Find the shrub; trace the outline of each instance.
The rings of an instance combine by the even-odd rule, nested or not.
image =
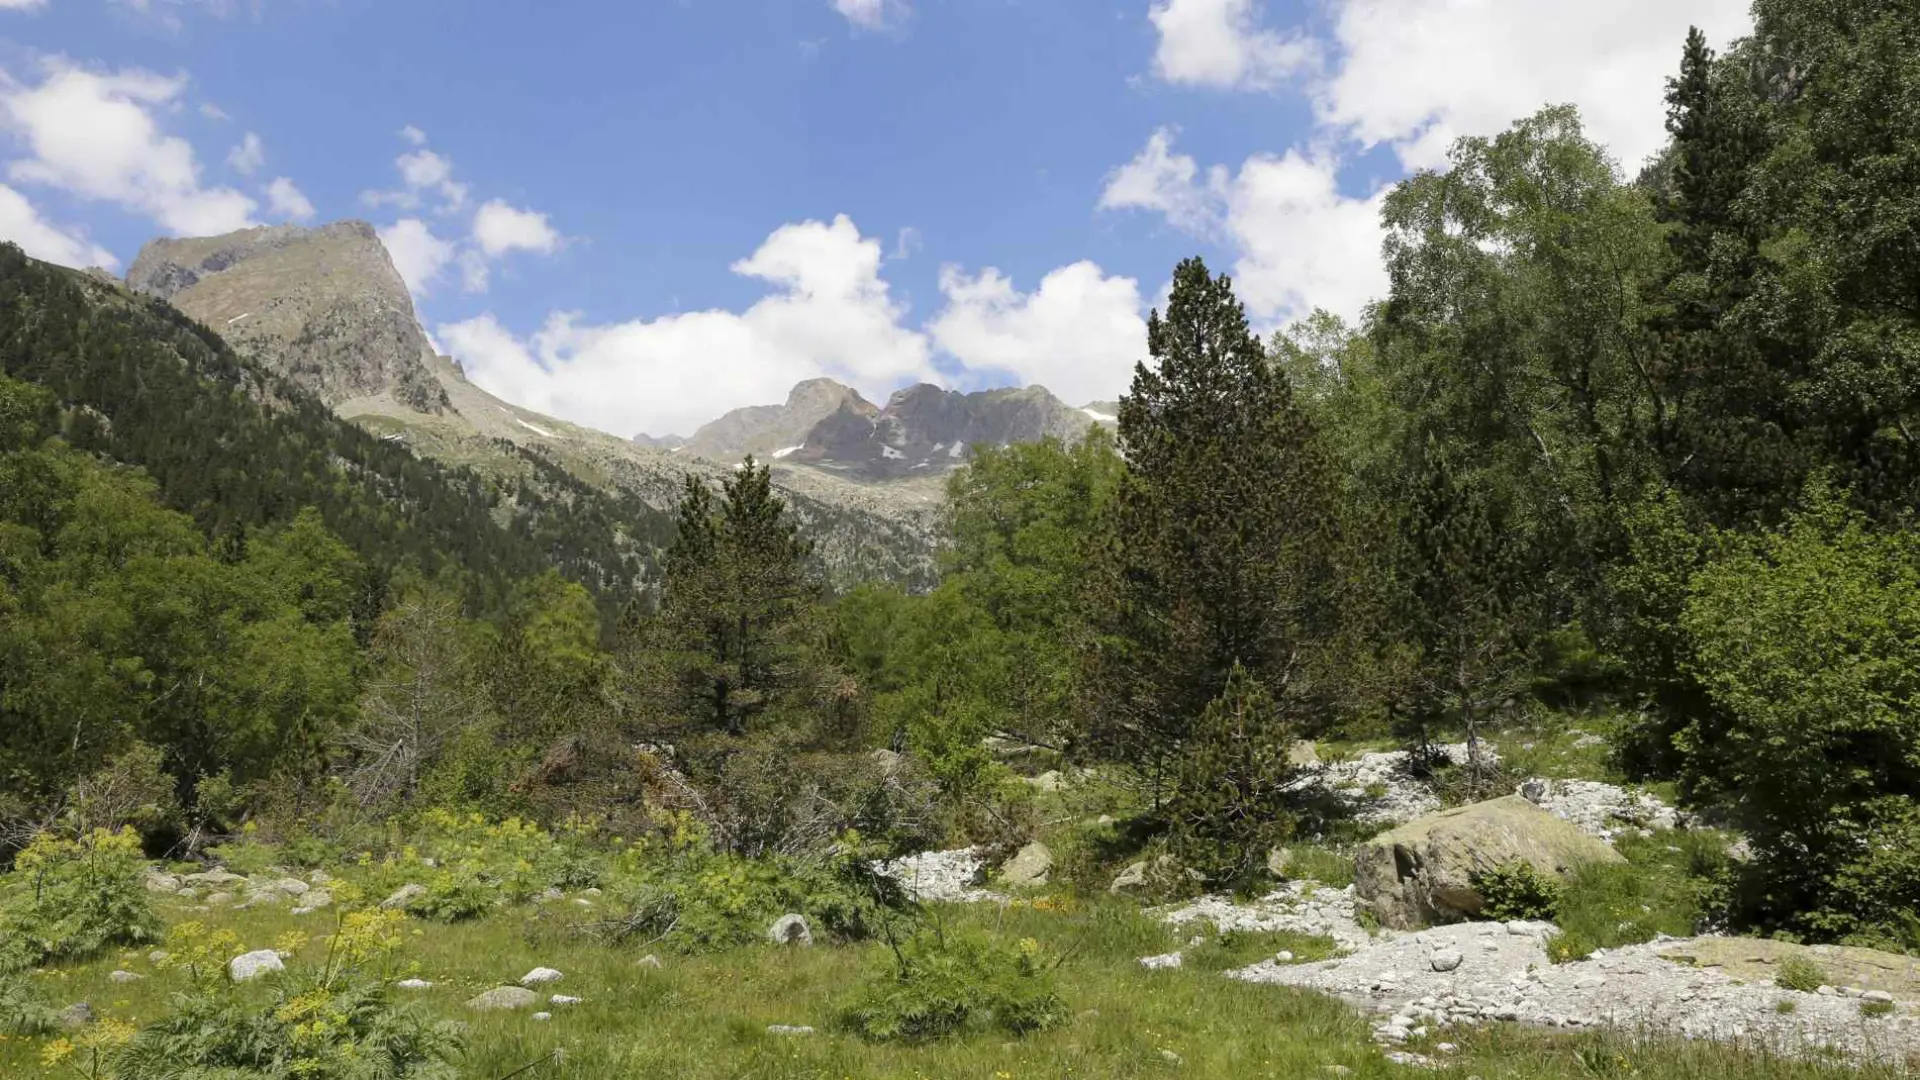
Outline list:
[[[1484,918],[1500,921],[1515,920],[1553,920],[1557,914],[1562,897],[1562,886],[1552,875],[1540,873],[1530,862],[1519,860],[1472,876],[1471,884],[1483,899],[1481,913]]]
[[[425,883],[426,892],[407,905],[408,912],[432,920],[451,923],[478,918],[490,912],[498,903],[499,893],[495,887],[487,883],[470,864],[462,864],[453,868],[435,873]]]
[[[1054,989],[1053,966],[1047,962],[1040,945],[1030,937],[1009,948],[979,933],[944,933],[926,930],[899,944],[886,968],[874,975],[847,1014],[847,1023],[858,1033],[873,1040],[927,1040],[971,1030],[997,1029],[1015,1035],[1053,1027],[1066,1018],[1066,1007]]]
[[[57,1029],[59,1018],[30,979],[18,974],[0,974],[0,1035],[29,1037],[48,1034]]]
[[[1829,982],[1827,974],[1819,965],[1804,957],[1788,956],[1782,960],[1774,977],[1775,984],[1784,989],[1811,993]]]
[[[1760,925],[1831,939],[1887,928],[1901,911],[1920,909],[1920,816],[1912,762],[1920,759],[1920,536],[1912,528],[1878,528],[1849,509],[1840,496],[1816,482],[1784,529],[1736,544],[1696,574],[1682,620],[1691,650],[1690,668],[1712,703],[1677,739],[1686,755],[1683,779],[1695,799],[1723,799],[1750,837],[1756,856],[1742,901],[1745,914]]]
[[[421,1010],[393,1001],[386,979],[401,937],[403,917],[399,912],[363,911],[345,915],[318,963],[296,964],[270,983],[270,1000],[264,1004],[253,994],[228,982],[213,961],[233,947],[230,938],[208,933],[196,924],[182,924],[168,942],[178,960],[169,964],[189,971],[191,990],[177,999],[176,1010],[136,1033],[111,1055],[112,1074],[119,1080],[176,1080],[182,1076],[296,1077],[320,1080],[451,1080],[461,1039],[458,1025],[430,1020]]]
[[[159,923],[141,879],[146,868],[138,837],[130,827],[116,833],[96,831],[72,840],[42,832],[17,856],[13,872],[0,882],[0,971],[20,970],[50,962],[86,958],[110,946],[139,944],[157,938]]]

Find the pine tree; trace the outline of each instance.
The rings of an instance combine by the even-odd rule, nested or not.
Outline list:
[[[1286,378],[1251,333],[1228,278],[1212,276],[1200,259],[1180,263],[1166,315],[1152,314],[1147,331],[1152,362],[1137,365],[1132,387],[1120,406],[1119,443],[1127,464],[1088,598],[1089,636],[1083,647],[1084,750],[1133,765],[1159,795],[1199,716],[1225,689],[1235,666],[1273,698],[1281,715],[1297,716],[1312,708],[1311,656],[1324,621],[1333,507],[1333,478],[1313,429],[1293,398]]]
[[[813,609],[821,589],[809,563],[811,549],[771,486],[769,469],[749,458],[724,484],[717,511],[711,490],[697,478],[687,477],[678,513],[679,533],[666,554],[661,612],[648,639],[653,662],[668,666],[668,719],[689,722],[697,728],[738,736],[745,734],[758,718],[787,704],[787,700],[817,687],[811,637]]]
[[[1233,666],[1220,697],[1210,703],[1195,722],[1177,767],[1178,781],[1169,812],[1173,848],[1187,867],[1199,870],[1215,883],[1243,884],[1264,869],[1266,852],[1292,832],[1289,791],[1296,774],[1287,757],[1296,733],[1281,716],[1272,697],[1239,665]]]

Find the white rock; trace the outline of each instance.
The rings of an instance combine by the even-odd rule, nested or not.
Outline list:
[[[544,1011],[532,1013],[530,1019],[536,1021],[544,1022],[552,1020],[552,1013]]]
[[[122,970],[114,970],[108,976],[110,982],[121,984],[131,983],[142,980],[144,976],[133,972]]]
[[[767,1026],[767,1034],[790,1037],[797,1036],[807,1036],[815,1033],[815,1029],[810,1026],[803,1026],[776,1024]]]
[[[556,994],[549,997],[549,1003],[556,1006],[568,1006],[580,1004],[583,999],[576,996],[560,995]]]
[[[518,982],[523,986],[529,986],[542,985],[557,982],[564,978],[563,973],[555,969],[544,967],[535,967],[520,978]]]
[[[233,958],[229,964],[229,974],[233,982],[244,982],[271,973],[284,971],[284,965],[278,953],[273,950],[258,950]]]
[[[410,978],[394,983],[397,988],[416,991],[430,989],[435,984],[426,980],[415,978]]]
[[[1177,969],[1183,967],[1183,955],[1178,952],[1138,958],[1138,962],[1141,967],[1148,970],[1156,970]]]
[[[1462,953],[1456,949],[1442,949],[1433,953],[1430,959],[1430,964],[1433,970],[1441,973],[1450,972],[1460,967],[1464,959]]]

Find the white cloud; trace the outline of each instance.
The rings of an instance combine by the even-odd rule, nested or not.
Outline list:
[[[1623,0],[1591,4],[1554,4],[1525,0],[1339,0],[1334,11],[1331,49],[1339,59],[1313,96],[1321,123],[1366,145],[1390,144],[1408,168],[1438,167],[1455,137],[1494,134],[1547,104],[1572,103],[1580,109],[1590,135],[1608,147],[1627,170],[1633,171],[1664,142],[1664,79],[1676,70],[1687,29],[1698,24],[1711,39],[1723,41],[1750,31],[1749,0]]]
[[[0,113],[32,152],[30,157],[10,163],[7,170],[14,181],[55,187],[84,198],[109,201],[153,218],[172,233],[191,235],[218,234],[251,225],[255,201],[228,187],[202,187],[196,153],[184,139],[166,134],[156,117],[173,111],[186,84],[185,77],[165,77],[131,69],[110,75],[87,71],[60,59],[46,63],[44,80],[36,87],[10,81],[0,85]]]
[[[455,255],[455,245],[434,235],[426,223],[416,218],[405,218],[377,232],[393,263],[410,290],[417,296],[425,296]]]
[[[265,158],[263,143],[256,133],[247,132],[240,144],[235,146],[230,152],[227,159],[229,166],[242,174],[251,175],[264,164]]]
[[[36,10],[46,6],[48,0],[0,0],[0,10],[17,10],[21,11]]]
[[[881,246],[842,216],[829,223],[815,221],[786,225],[772,233],[754,254],[733,264],[734,272],[769,283],[772,292],[743,311],[707,310],[591,326],[557,313],[530,339],[515,337],[490,314],[435,330],[475,383],[508,400],[609,432],[688,430],[740,405],[782,400],[794,383],[817,376],[834,376],[881,397],[905,381],[938,381],[926,336],[900,325],[904,314],[880,276]]]
[[[422,205],[425,194],[437,195],[440,201],[437,211],[443,214],[455,213],[464,207],[469,193],[468,185],[453,179],[453,165],[451,160],[426,147],[426,134],[420,129],[409,124],[398,132],[401,138],[416,149],[395,159],[395,166],[401,176],[403,188],[393,191],[369,191],[362,194],[363,201],[373,206],[392,205],[407,210],[418,210]]]
[[[1014,371],[1026,382],[1041,384],[1072,405],[1118,397],[1128,387],[1134,364],[1145,352],[1145,329],[1140,292],[1134,279],[1106,276],[1095,263],[1083,261],[1051,271],[1032,294],[1020,294],[1009,279],[991,267],[972,277],[953,267],[943,268],[940,285],[948,305],[927,328],[939,347],[971,368],[997,368]]]
[[[1213,232],[1217,216],[1216,204],[1227,180],[1223,171],[1216,168],[1203,184],[1197,182],[1199,171],[1193,157],[1172,153],[1173,130],[1163,127],[1155,132],[1137,157],[1110,174],[1098,204],[1100,209],[1141,209],[1163,214],[1174,226],[1202,235]]]
[[[16,243],[32,257],[77,268],[97,266],[109,269],[117,268],[118,260],[108,251],[87,241],[80,231],[57,227],[43,219],[26,197],[11,187],[0,185],[0,238]]]
[[[834,10],[849,20],[855,27],[866,30],[878,30],[894,24],[907,14],[908,8],[904,0],[831,0]]]
[[[490,268],[483,254],[477,250],[470,248],[460,254],[459,263],[462,279],[462,290],[468,293],[483,293],[487,291],[490,281]]]
[[[910,259],[925,246],[920,230],[912,226],[905,226],[898,230],[895,246],[890,256],[893,260],[902,261]]]
[[[1338,184],[1339,162],[1328,156],[1308,156],[1297,151],[1248,157],[1236,173],[1216,164],[1203,174],[1192,157],[1174,152],[1171,134],[1164,128],[1153,135],[1138,157],[1112,174],[1099,202],[1103,209],[1140,209],[1162,214],[1172,224],[1195,235],[1228,241],[1238,256],[1232,267],[1237,293],[1257,322],[1275,322],[1300,317],[1319,306],[1353,319],[1370,300],[1385,294],[1386,280],[1379,252],[1383,235],[1379,219],[1385,188],[1363,198],[1342,194]]]
[[[1154,61],[1155,74],[1167,82],[1221,89],[1271,89],[1314,64],[1319,56],[1314,39],[1300,33],[1282,34],[1261,27],[1255,0],[1157,0],[1147,14],[1159,35]]]
[[[203,102],[197,107],[200,114],[207,119],[219,122],[229,121],[230,116],[216,104],[209,102]]]
[[[546,214],[514,208],[502,200],[494,199],[482,205],[476,214],[473,226],[474,239],[487,256],[498,257],[516,249],[548,254],[558,249],[562,237],[551,227]]]
[[[278,177],[268,184],[266,191],[270,211],[277,216],[296,221],[306,221],[315,215],[315,207],[289,177]]]

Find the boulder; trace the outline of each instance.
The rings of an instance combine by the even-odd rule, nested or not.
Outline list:
[[[271,973],[284,971],[284,965],[278,953],[273,950],[259,950],[233,958],[229,964],[229,974],[233,982],[244,982]]]
[[[530,1007],[538,1001],[538,995],[532,991],[519,986],[502,986],[485,992],[465,1002],[468,1008],[481,1011],[508,1010]]]
[[[769,939],[772,943],[811,946],[813,940],[809,925],[804,915],[790,913],[782,916],[773,923],[768,932]]]
[[[381,902],[380,907],[384,909],[402,909],[427,892],[426,887],[417,883],[409,883],[404,885]]]
[[[89,1002],[77,1002],[66,1007],[57,1014],[56,1021],[62,1028],[71,1030],[83,1027],[92,1022],[95,1016]]]
[[[176,876],[153,870],[151,870],[143,877],[142,884],[148,891],[170,895],[178,892],[182,886],[181,880]]]
[[[1414,929],[1438,923],[1455,922],[1478,915],[1484,902],[1472,882],[1482,874],[1523,860],[1542,872],[1568,876],[1583,864],[1624,862],[1612,848],[1516,794],[1430,814],[1376,836],[1356,850],[1354,894],[1370,906],[1383,927],[1394,929]]]
[[[145,977],[136,973],[124,970],[114,970],[108,974],[109,981],[118,984],[126,984],[139,981]]]
[[[1294,768],[1313,768],[1321,765],[1314,743],[1308,740],[1297,740],[1290,745],[1287,754],[1287,763]]]
[[[288,896],[302,896],[309,892],[311,887],[308,883],[295,878],[287,877],[270,882],[268,888]]]
[[[1034,841],[1021,848],[1000,870],[1000,877],[1003,883],[1010,887],[1040,886],[1047,884],[1053,860],[1050,850],[1042,843]]]
[[[246,882],[243,876],[221,869],[187,875],[180,880],[187,885],[214,887],[229,886]]]
[[[555,969],[544,967],[536,967],[525,974],[518,980],[521,985],[526,986],[544,985],[560,981],[564,978],[563,973]]]

